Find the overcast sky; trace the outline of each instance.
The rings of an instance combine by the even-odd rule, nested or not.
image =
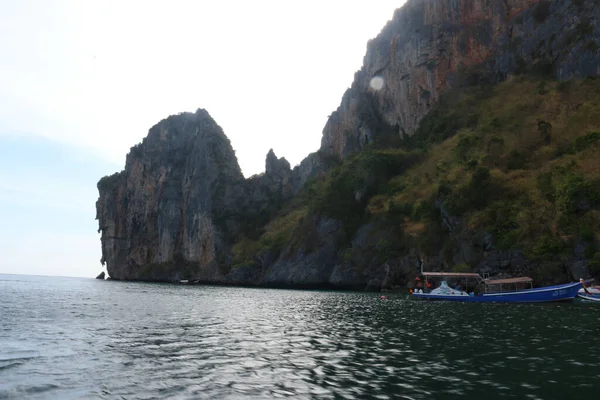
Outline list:
[[[95,219],[96,183],[100,177],[122,169],[128,149],[142,140],[151,126],[171,114],[205,108],[229,136],[245,176],[264,171],[265,156],[270,148],[296,166],[309,152],[317,151],[327,117],[336,109],[356,70],[360,69],[368,40],[376,36],[404,0],[346,1],[189,0],[137,1],[129,0],[0,0],[0,255],[0,273],[91,276],[100,272],[100,242]]]

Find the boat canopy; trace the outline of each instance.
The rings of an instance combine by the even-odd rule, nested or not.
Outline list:
[[[533,282],[533,279],[529,277],[515,277],[517,278],[497,279],[493,279],[495,280],[489,279],[485,280],[486,285],[508,284],[525,283],[529,283]]]
[[[426,277],[445,277],[468,278],[473,278],[482,283],[488,286],[493,285],[515,284],[522,283],[532,283],[533,279],[530,277],[519,277],[503,279],[486,279],[482,278],[480,274],[476,273],[446,272],[426,272],[422,271],[422,275]]]
[[[481,276],[477,273],[463,273],[441,272],[422,272],[423,277],[424,276],[441,277],[464,277],[477,278],[481,278]]]

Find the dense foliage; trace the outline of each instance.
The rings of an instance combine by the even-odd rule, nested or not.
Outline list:
[[[384,212],[394,207],[409,210],[440,199],[450,214],[461,217],[471,230],[482,228],[495,234],[498,248],[521,248],[531,258],[546,259],[572,250],[576,242],[583,240],[592,253],[600,231],[600,163],[597,158],[600,153],[600,81],[590,79],[560,83],[526,77],[520,77],[493,87],[475,88],[455,95],[453,103],[444,100],[423,120],[419,132],[403,144],[408,148],[420,147],[428,153],[424,161],[394,179],[400,189],[382,199],[377,197],[378,204],[387,202]]]
[[[294,245],[294,231],[310,235],[311,217],[326,216],[342,222],[348,241],[361,224],[375,223],[403,240],[378,240],[378,253],[398,254],[409,246],[415,246],[426,252],[442,252],[447,259],[456,251],[456,241],[442,223],[441,211],[462,221],[464,229],[471,231],[482,229],[493,234],[496,248],[522,250],[531,259],[548,260],[569,256],[577,243],[584,243],[591,269],[600,270],[596,247],[600,238],[600,81],[592,79],[560,82],[522,76],[495,86],[470,88],[457,93],[448,93],[422,122],[418,132],[386,149],[376,143],[333,168],[328,175],[310,182],[261,232],[261,238],[254,240],[243,237],[234,248],[234,264],[250,263],[262,252],[275,250],[279,252],[288,244]],[[472,266],[461,264],[452,267],[458,271],[468,271]],[[349,249],[341,257],[352,255]],[[544,273],[551,274],[552,265]]]

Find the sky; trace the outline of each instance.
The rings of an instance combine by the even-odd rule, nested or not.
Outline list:
[[[170,115],[205,108],[228,135],[246,177],[264,171],[265,156],[270,148],[294,166],[319,147],[323,128],[329,115],[337,108],[356,71],[360,69],[368,40],[376,36],[405,0],[352,1],[182,0],[157,1],[147,0],[0,0],[0,273],[78,276],[94,276],[102,270],[100,242],[95,219],[96,183],[103,176],[122,170],[128,149],[142,140],[153,125]]]

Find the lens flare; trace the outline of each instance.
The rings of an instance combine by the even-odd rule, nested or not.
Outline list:
[[[384,85],[384,80],[382,77],[376,76],[370,80],[370,86],[373,90],[377,90],[378,91],[382,89]]]

